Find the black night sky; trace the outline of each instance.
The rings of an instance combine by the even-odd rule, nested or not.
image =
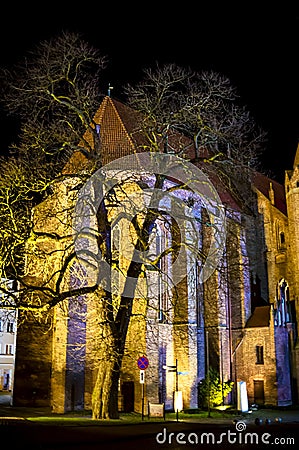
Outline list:
[[[298,47],[299,14],[295,6],[273,5],[267,9],[249,3],[247,8],[243,1],[239,4],[208,2],[207,6],[199,2],[184,1],[178,4],[161,2],[151,2],[128,6],[126,1],[119,5],[111,2],[87,2],[74,5],[69,1],[67,6],[61,6],[64,2],[42,4],[38,8],[29,2],[18,5],[12,2],[5,8],[0,29],[0,65],[5,66],[15,63],[42,40],[53,37],[63,30],[82,33],[84,39],[97,48],[109,58],[108,75],[114,88],[112,95],[118,98],[123,85],[140,79],[144,68],[153,66],[157,63],[175,63],[197,70],[213,70],[227,76],[236,88],[242,101],[254,117],[258,125],[268,133],[268,142],[263,159],[263,165],[268,174],[283,183],[285,169],[291,169],[299,137],[298,107],[299,103]],[[0,119],[2,136],[1,153],[5,152],[7,145],[14,140],[15,128],[13,122],[7,120],[0,110]]]

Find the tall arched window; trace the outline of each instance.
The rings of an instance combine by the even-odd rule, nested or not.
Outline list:
[[[290,321],[289,306],[289,287],[287,282],[283,277],[277,285],[276,291],[275,314],[275,326],[284,326]]]
[[[169,321],[169,302],[168,298],[169,284],[169,280],[167,275],[168,265],[168,256],[163,256],[163,252],[165,252],[167,245],[167,232],[163,224],[162,220],[156,220],[156,221],[151,230],[150,243],[150,254],[152,255],[151,259],[156,262],[153,268],[157,275],[156,279],[157,291],[156,293],[158,301],[158,321],[161,323],[165,323]]]
[[[277,246],[278,250],[284,250],[286,246],[286,238],[284,228],[284,223],[278,220],[276,223],[276,228],[275,226],[276,231],[277,241]]]

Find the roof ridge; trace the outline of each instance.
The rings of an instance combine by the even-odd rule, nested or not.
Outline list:
[[[101,121],[103,118],[104,112],[107,106],[107,102],[108,96],[105,96],[97,110],[95,114],[93,119],[95,123],[101,122]],[[98,113],[100,115],[99,120],[97,117]]]
[[[107,102],[110,101],[115,113],[116,114],[127,137],[134,152],[135,154],[136,152],[136,147],[129,133],[128,132],[126,127],[114,103],[114,102],[111,97],[107,96],[106,95],[105,100],[107,97]]]

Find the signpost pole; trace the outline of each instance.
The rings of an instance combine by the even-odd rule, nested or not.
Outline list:
[[[178,376],[181,375],[185,375],[189,373],[187,372],[179,372],[178,369],[178,359],[176,359],[176,365],[174,366],[166,366],[168,365],[163,366],[163,369],[167,370],[168,368],[168,372],[172,372],[175,373],[175,381],[174,400],[174,409],[176,413],[176,420],[178,423],[179,417],[179,403],[181,406],[182,402],[182,396],[179,396]]]
[[[138,357],[137,363],[138,367],[140,370],[140,384],[142,384],[141,388],[142,390],[142,399],[141,397],[142,402],[141,407],[142,405],[142,422],[144,419],[144,397],[145,393],[144,389],[145,379],[145,371],[147,368],[149,364],[149,362],[147,358],[144,355],[139,358]]]
[[[177,394],[176,394],[178,397],[178,361],[176,358],[176,390]],[[178,422],[179,419],[178,414],[178,405],[176,405],[176,421]]]
[[[144,383],[142,383],[142,422],[144,419]]]

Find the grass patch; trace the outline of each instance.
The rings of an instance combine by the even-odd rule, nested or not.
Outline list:
[[[76,413],[69,415],[58,415],[31,417],[27,417],[27,420],[36,423],[48,425],[78,426],[101,426],[135,424],[147,422],[150,422],[147,417],[145,415],[143,422],[141,414],[136,413],[132,413],[120,414],[120,419],[104,419],[92,420],[91,415],[85,416]],[[163,419],[157,419],[156,421],[163,422]]]
[[[99,426],[120,425],[144,423],[163,423],[169,421],[176,421],[177,416],[175,412],[166,412],[165,419],[161,418],[149,418],[146,414],[143,421],[140,413],[130,413],[120,414],[120,419],[98,420],[93,420],[90,414],[86,413],[86,416],[82,411],[75,413],[58,415],[54,415],[33,417],[28,417],[27,420],[35,423],[49,425],[78,426]],[[179,421],[183,421],[186,419],[205,419],[209,417],[214,419],[231,418],[233,411],[227,411],[211,410],[209,415],[207,410],[186,410],[178,414]]]
[[[211,418],[215,419],[230,418],[232,417],[232,414],[236,414],[236,411],[224,410],[223,411],[211,409],[210,413],[206,410],[188,410],[181,412],[179,412],[178,416],[179,420],[190,419],[202,419]],[[174,413],[166,413],[166,419],[171,420],[176,420],[176,413],[172,412]]]
[[[32,422],[40,424],[49,425],[54,425],[59,426],[59,425],[75,427],[82,426],[96,426],[119,425],[127,423],[137,423],[141,420],[136,420],[128,419],[124,420],[123,418],[118,419],[102,420],[94,420],[90,418],[86,417],[67,417],[61,416],[57,417],[47,416],[42,417],[30,417],[26,419]]]

